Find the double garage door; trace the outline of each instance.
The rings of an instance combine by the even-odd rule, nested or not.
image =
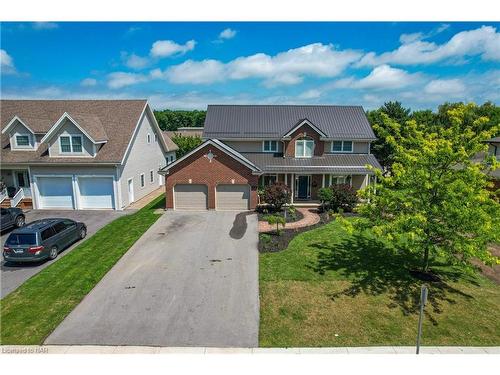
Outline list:
[[[114,200],[113,177],[82,176],[76,176],[75,181],[76,188],[73,190],[73,177],[66,176],[62,177],[44,176],[39,176],[36,178],[38,189],[38,207],[44,209],[110,209],[114,208]]]
[[[207,185],[197,184],[179,184],[174,186],[174,207],[178,210],[206,210],[208,207],[208,189]],[[248,210],[250,201],[250,185],[226,184],[216,186],[215,193],[216,209],[221,210]]]

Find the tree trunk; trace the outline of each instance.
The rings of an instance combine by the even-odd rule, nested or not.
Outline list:
[[[428,271],[429,263],[429,248],[427,245],[424,250],[423,268],[423,271],[426,272]]]

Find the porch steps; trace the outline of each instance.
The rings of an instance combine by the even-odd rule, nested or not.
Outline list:
[[[32,198],[24,198],[18,203],[17,207],[22,209],[24,210],[33,208]],[[11,206],[11,200],[10,198],[6,198],[0,203],[0,207],[5,208],[10,208]]]

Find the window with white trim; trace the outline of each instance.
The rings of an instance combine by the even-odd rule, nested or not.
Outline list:
[[[170,158],[170,163],[173,163],[174,161],[175,156],[173,155],[171,155]]]
[[[278,150],[278,141],[274,140],[266,140],[264,141],[263,142],[263,152],[277,152]]]
[[[16,135],[16,146],[19,147],[30,147],[30,139],[29,135]]]
[[[333,141],[331,145],[331,151],[334,152],[352,152],[353,150],[353,141]]]
[[[309,158],[313,156],[314,150],[314,140],[310,139],[300,139],[295,142],[295,157],[300,158]]]
[[[147,144],[150,144],[151,142],[151,136],[148,132],[147,137]]]
[[[271,185],[277,182],[277,175],[263,175],[262,178],[261,183],[262,181],[262,186],[266,186]]]
[[[156,144],[158,141],[158,135],[156,134],[154,134],[154,140]]]
[[[65,136],[61,135],[59,138],[60,148],[60,152],[63,153],[82,153],[83,151],[83,137],[80,135]]]
[[[145,187],[145,174],[143,173],[141,174],[140,175],[140,187],[143,188]]]
[[[328,176],[327,177],[326,186],[336,185],[345,184],[351,185],[352,177],[351,175],[344,175],[340,176],[336,175],[330,175]]]
[[[153,183],[154,181],[154,171],[152,170],[150,170],[150,183]]]

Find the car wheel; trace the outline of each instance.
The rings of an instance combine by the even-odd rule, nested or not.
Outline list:
[[[50,249],[49,258],[52,260],[56,258],[57,258],[58,254],[58,252],[57,247],[54,246]]]
[[[82,229],[81,227],[80,234],[80,239],[84,239],[85,238],[87,233],[87,230],[84,226]]]
[[[17,217],[15,221],[15,226],[19,228],[25,225],[25,217],[22,215],[21,215]]]

